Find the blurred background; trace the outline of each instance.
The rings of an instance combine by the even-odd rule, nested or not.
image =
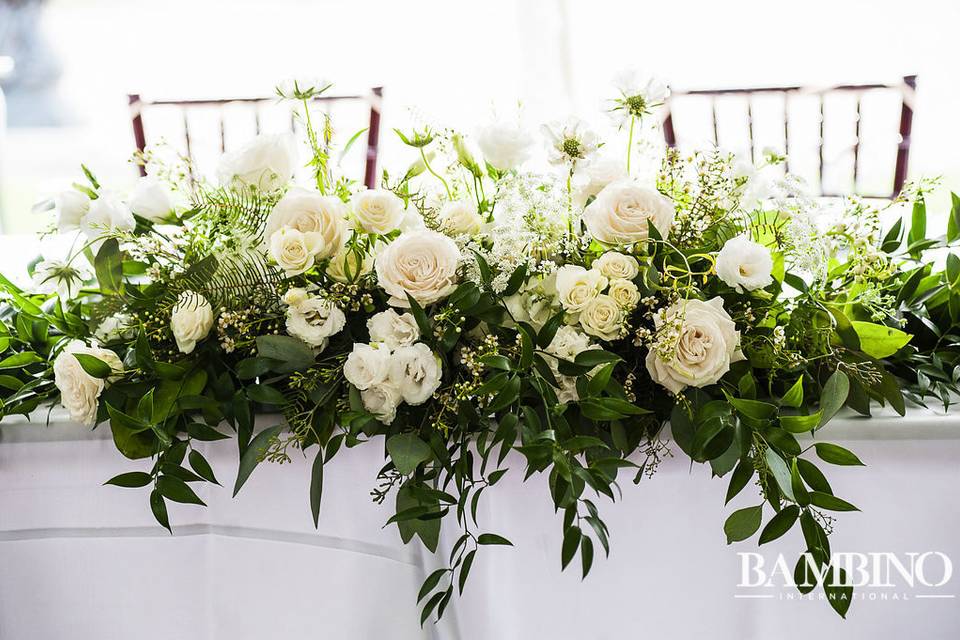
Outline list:
[[[105,182],[121,188],[135,181],[137,169],[129,160],[135,147],[127,95],[134,93],[159,99],[189,99],[271,94],[276,83],[288,77],[322,78],[336,83],[335,90],[351,92],[384,86],[380,164],[389,166],[406,153],[390,130],[414,119],[470,128],[521,103],[524,122],[531,127],[572,113],[592,119],[599,117],[600,98],[613,95],[610,79],[624,67],[638,66],[664,77],[675,89],[900,82],[903,75],[918,74],[909,169],[910,177],[943,175],[943,187],[930,207],[944,211],[949,188],[960,192],[960,93],[955,42],[960,6],[955,0],[805,0],[801,2],[682,0],[661,3],[557,0],[488,0],[478,4],[435,0],[378,1],[372,0],[0,0],[0,84],[6,99],[6,127],[0,126],[0,232],[21,234],[48,226],[51,214],[30,214],[31,206],[76,181],[83,161]],[[895,137],[899,104],[884,107],[893,117],[892,129],[861,130],[863,156],[875,135],[878,149]],[[892,172],[892,159],[884,159],[880,177]],[[343,124],[344,138],[357,129]]]

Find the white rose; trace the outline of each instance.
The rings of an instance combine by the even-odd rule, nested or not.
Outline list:
[[[389,245],[376,257],[375,264],[379,285],[391,296],[390,303],[395,306],[408,307],[407,293],[422,305],[431,304],[449,295],[455,290],[457,283],[457,270],[461,255],[456,243],[447,236],[431,230],[423,230],[402,235]]]
[[[401,347],[392,354],[389,376],[389,382],[399,390],[405,402],[411,405],[420,405],[430,398],[439,386],[441,381],[442,369],[438,358],[425,343],[417,343],[410,346]]]
[[[477,142],[486,161],[491,165],[501,170],[507,170],[516,169],[530,157],[530,148],[533,142],[533,137],[518,125],[497,121],[484,126],[478,131]]]
[[[640,186],[631,180],[622,180],[610,184],[600,191],[595,200],[584,210],[582,218],[589,233],[593,238],[601,242],[614,245],[632,244],[647,241],[649,232],[648,224],[652,223],[662,237],[667,238],[675,213],[672,201],[661,194],[657,190]]]
[[[399,228],[405,217],[405,207],[403,201],[390,191],[379,189],[360,191],[351,198],[351,206],[353,214],[360,226],[365,232],[385,235]]]
[[[295,300],[296,304],[290,304],[287,310],[286,319],[286,327],[288,334],[299,339],[312,346],[325,348],[329,338],[338,333],[344,328],[346,321],[345,315],[342,310],[328,300],[315,296],[307,296],[302,299],[288,292],[284,300]]]
[[[383,383],[387,378],[390,368],[390,350],[384,347],[379,348],[375,345],[356,343],[345,361],[343,369],[345,378],[358,389],[362,391]]]
[[[473,236],[479,233],[484,219],[479,215],[476,203],[469,201],[455,201],[445,204],[440,213],[439,217],[442,231],[452,236],[466,235]]]
[[[221,157],[217,169],[218,180],[223,185],[253,186],[263,191],[274,191],[283,187],[292,179],[297,165],[297,152],[296,143],[291,133],[272,135],[259,135],[242,147]]]
[[[168,217],[175,212],[176,207],[173,194],[159,181],[152,177],[147,176],[139,179],[130,196],[129,203],[130,210],[135,214],[153,222],[159,222]]]
[[[545,350],[547,352],[565,360],[573,361],[582,352],[592,347],[590,339],[587,335],[574,327],[566,325],[562,325],[557,331],[553,339]]]
[[[317,253],[323,252],[323,236],[318,233],[309,233],[305,234],[290,227],[283,227],[273,233],[270,239],[269,251],[271,256],[284,271],[290,277],[303,273],[313,267]]]
[[[653,318],[658,329],[665,325],[672,329],[675,324],[679,335],[672,331],[664,338],[670,341],[665,345],[653,346],[647,356],[646,365],[652,379],[674,393],[678,393],[688,386],[701,387],[716,383],[730,369],[730,363],[745,359],[739,348],[740,334],[731,318],[724,309],[722,299],[717,297],[705,302],[695,299],[679,301]]]
[[[589,334],[608,341],[617,339],[621,334],[625,317],[623,309],[619,303],[609,295],[601,294],[589,301],[580,312],[579,321],[584,330]]]
[[[85,372],[74,354],[86,354],[99,359],[109,365],[114,372],[122,371],[123,366],[119,358],[114,352],[94,346],[88,346],[76,339],[67,344],[54,360],[53,368],[55,384],[61,394],[61,404],[69,413],[72,419],[85,425],[95,425],[99,397],[106,385],[105,380],[91,376]]]
[[[184,291],[180,295],[171,313],[170,327],[172,331],[179,350],[186,355],[193,352],[197,342],[206,337],[213,325],[214,319],[213,310],[209,302],[200,294],[190,291]]]
[[[624,160],[618,156],[605,156],[593,162],[578,170],[575,179],[576,185],[575,204],[582,207],[590,197],[596,195],[604,188],[612,182],[628,177]]]
[[[56,196],[55,202],[58,213],[58,232],[63,233],[79,229],[83,218],[87,213],[89,209],[91,201],[87,195],[77,190],[68,190],[62,192]]]
[[[641,297],[637,285],[630,280],[620,279],[611,280],[607,294],[619,304],[623,308],[628,311],[632,310],[639,304]]]
[[[371,273],[373,269],[373,258],[370,254],[359,248],[350,249],[345,247],[331,258],[326,268],[326,274],[338,282],[347,283],[354,283],[361,277]]]
[[[392,423],[396,416],[396,411],[402,399],[400,390],[388,383],[381,383],[363,390],[360,393],[364,407],[382,423],[388,425]]]
[[[373,315],[367,322],[371,342],[381,342],[391,350],[410,345],[416,342],[420,336],[419,328],[412,314],[408,313],[398,314],[393,308]]]
[[[639,263],[633,256],[627,255],[614,251],[608,251],[602,255],[593,263],[592,268],[599,270],[601,274],[611,279],[620,279],[633,280],[639,273]]]
[[[741,235],[727,241],[717,255],[716,264],[716,271],[719,278],[725,283],[741,293],[758,289],[768,286],[773,282],[772,272],[773,260],[769,250],[762,245],[752,241],[745,235]]]
[[[81,220],[80,227],[89,240],[93,241],[112,231],[133,231],[136,226],[135,220],[128,206],[121,201],[115,194],[101,193],[99,197],[91,202],[87,213]]]
[[[301,188],[295,187],[290,189],[276,205],[267,217],[263,237],[270,239],[276,231],[287,226],[305,234],[319,234],[323,240],[322,248],[315,256],[320,259],[331,257],[343,248],[349,228],[346,205],[336,196],[323,196],[316,192]]]
[[[564,265],[556,271],[556,286],[560,303],[566,311],[574,313],[582,310],[584,306],[606,288],[608,281],[598,270],[589,270],[577,265]]]

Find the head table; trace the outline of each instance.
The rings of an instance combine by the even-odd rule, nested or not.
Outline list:
[[[592,574],[582,583],[577,567],[560,572],[560,517],[551,510],[544,477],[522,483],[522,459],[507,458],[510,473],[482,499],[478,516],[482,529],[509,537],[516,546],[483,548],[462,598],[454,598],[442,622],[421,627],[415,602],[420,583],[439,561],[418,545],[404,546],[394,526],[382,527],[392,512],[368,499],[383,461],[383,444],[367,444],[338,457],[327,467],[319,530],[313,528],[308,506],[309,460],[297,459],[286,465],[261,464],[235,500],[228,489],[204,484],[201,495],[208,508],[171,504],[172,536],[153,522],[144,490],[100,486],[116,473],[149,468],[150,461],[128,461],[115,452],[107,425],[92,431],[53,416],[51,422],[5,422],[0,428],[0,636],[5,640],[146,640],[295,639],[299,638],[485,640],[557,638],[619,639],[623,638],[800,639],[816,633],[829,638],[955,638],[960,625],[960,581],[955,577],[939,588],[860,589],[845,622],[824,602],[799,599],[792,587],[742,588],[740,552],[761,552],[770,564],[784,551],[791,567],[801,548],[798,531],[758,549],[755,540],[727,547],[720,522],[735,508],[760,501],[745,490],[733,506],[723,508],[726,479],[709,482],[678,457],[665,459],[656,475],[635,485],[624,475],[620,502],[598,501],[613,538],[610,558],[597,557]],[[872,421],[848,416],[833,420],[820,437],[850,447],[869,467],[831,468],[833,485],[863,511],[839,514],[833,551],[916,553],[938,551],[960,560],[960,510],[957,503],[960,469],[960,416],[913,408],[903,420],[881,410]],[[232,484],[237,454],[233,440],[201,445],[223,485]],[[458,532],[451,528],[442,534],[440,552],[448,551]],[[276,417],[261,416],[260,428],[276,424]]]

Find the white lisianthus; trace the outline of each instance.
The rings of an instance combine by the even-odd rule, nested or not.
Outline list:
[[[504,299],[505,304],[513,320],[520,322],[528,322],[538,330],[552,317],[559,311],[556,286],[556,271],[545,277],[533,277],[516,293]]]
[[[66,263],[60,260],[44,260],[35,265],[32,282],[34,291],[47,294],[56,293],[62,301],[71,300],[79,294],[84,282],[90,279],[93,275],[86,268]]]
[[[299,339],[312,346],[325,348],[330,337],[340,332],[345,327],[346,317],[342,310],[328,300],[317,296],[311,296],[304,289],[292,288],[285,294],[283,299],[288,305],[286,316],[286,326],[288,334]]]
[[[565,310],[572,313],[580,312],[588,302],[595,298],[607,287],[608,279],[597,270],[592,269],[588,270],[578,265],[565,265],[556,270],[556,285],[559,301]]]
[[[446,203],[441,210],[439,217],[441,230],[451,236],[459,236],[464,235],[473,236],[480,232],[483,223],[483,219],[478,212],[477,205],[471,201],[466,200],[462,201],[455,201]]]
[[[600,140],[597,134],[589,128],[585,122],[575,117],[570,117],[564,123],[556,122],[543,126],[541,130],[548,141],[548,160],[553,164],[570,164],[577,167],[591,162],[600,145]]]
[[[201,294],[191,291],[184,291],[180,295],[171,313],[170,326],[179,350],[185,354],[193,353],[196,343],[206,337],[213,325],[214,319],[213,309],[208,301]]]
[[[411,405],[420,405],[427,401],[434,393],[441,383],[442,370],[439,359],[425,343],[417,343],[412,345],[398,348],[392,355],[390,362],[389,382],[400,391],[404,401]]]
[[[607,294],[625,310],[630,311],[634,309],[639,303],[641,298],[638,287],[633,281],[624,279],[612,279],[610,283]]]
[[[132,329],[130,316],[123,314],[116,314],[105,317],[94,331],[94,337],[101,342],[108,342],[120,338],[126,338],[131,337]]]
[[[582,207],[591,196],[595,196],[604,188],[611,183],[628,177],[624,158],[608,155],[597,159],[578,171],[574,177],[576,187],[575,204]]]
[[[611,279],[618,279],[633,280],[639,273],[639,263],[633,256],[627,255],[614,251],[608,251],[602,255],[593,263],[592,268],[599,270],[600,273]]]
[[[731,239],[726,242],[718,254],[716,260],[716,271],[719,278],[729,286],[741,293],[763,288],[769,285],[773,282],[772,272],[773,262],[770,251],[764,246],[751,240],[745,234]]]
[[[132,192],[129,199],[130,210],[135,214],[153,222],[159,222],[175,213],[176,208],[174,196],[168,188],[155,178],[148,176],[139,179]]]
[[[323,236],[319,233],[314,232],[305,234],[291,227],[283,227],[274,232],[270,238],[269,254],[285,272],[288,278],[305,272],[313,267],[317,255],[323,251],[324,245]]]
[[[745,359],[739,347],[740,335],[733,321],[723,307],[723,301],[719,296],[705,302],[695,299],[678,301],[653,317],[657,330],[664,329],[647,355],[646,365],[652,379],[674,393],[678,393],[688,386],[702,387],[716,383],[730,369],[730,363]]]
[[[101,193],[97,199],[91,201],[88,211],[81,220],[80,227],[90,241],[94,241],[113,231],[134,231],[136,223],[132,213],[127,205],[120,200],[115,194],[107,193]],[[97,242],[95,249],[102,243]]]
[[[577,355],[591,348],[592,344],[589,337],[584,333],[573,326],[563,325],[557,331],[554,337],[545,350],[546,352],[568,361],[574,361]]]
[[[408,307],[407,293],[421,305],[429,305],[447,296],[455,290],[458,281],[457,270],[461,255],[455,241],[442,234],[428,229],[402,235],[380,252],[375,261],[378,283],[391,296],[390,304],[401,307]]]
[[[359,390],[363,391],[382,384],[386,381],[390,370],[390,361],[391,353],[388,348],[362,343],[355,343],[344,364],[343,372],[346,379]]]
[[[609,341],[617,339],[622,333],[625,317],[623,307],[612,296],[601,294],[587,302],[581,311],[579,317],[580,325],[587,334]]]
[[[71,419],[86,425],[95,425],[99,397],[106,385],[106,380],[88,375],[74,355],[81,354],[92,356],[106,363],[115,372],[123,371],[123,366],[118,356],[112,351],[95,346],[88,346],[78,340],[73,340],[67,344],[54,360],[53,368],[55,384],[61,395],[61,404],[69,412]]]
[[[242,147],[221,157],[217,169],[218,181],[225,186],[255,187],[263,191],[275,191],[286,185],[293,177],[297,164],[297,151],[295,139],[291,133],[271,135],[259,135]]]
[[[612,245],[623,245],[644,242],[648,239],[649,231],[648,225],[652,223],[662,237],[666,238],[672,225],[675,213],[673,202],[661,194],[655,189],[643,187],[631,180],[622,180],[610,184],[600,191],[596,198],[584,211],[582,218],[587,230],[592,237],[600,242]]]
[[[55,204],[58,214],[58,219],[57,224],[59,233],[63,233],[80,229],[82,219],[88,213],[91,201],[86,194],[76,190],[68,190],[62,192],[55,197]]]
[[[391,192],[383,189],[361,190],[351,198],[351,206],[354,217],[364,232],[384,235],[400,228],[405,216],[405,207],[402,199]]]
[[[360,393],[364,407],[382,423],[388,425],[392,423],[396,416],[396,411],[402,399],[399,389],[388,383],[381,383],[363,390]]]
[[[533,140],[529,133],[517,124],[512,124],[501,121],[495,121],[481,128],[477,135],[477,143],[487,163],[502,171],[516,169],[530,157],[530,150]]]
[[[319,259],[331,257],[343,248],[349,229],[346,205],[336,196],[324,196],[316,192],[297,187],[289,189],[267,217],[263,237],[271,239],[276,231],[285,227],[292,228],[304,234],[319,234],[323,240],[322,247],[315,256]]]
[[[371,342],[378,342],[393,350],[414,344],[420,338],[420,331],[415,319],[411,313],[398,314],[393,308],[373,315],[367,322]]]
[[[331,258],[326,268],[326,274],[335,280],[342,283],[354,283],[360,278],[372,272],[374,263],[373,256],[358,247],[352,249],[345,246]]]

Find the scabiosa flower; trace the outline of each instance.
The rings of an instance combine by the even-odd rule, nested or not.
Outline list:
[[[547,125],[543,125],[542,130],[548,142],[548,160],[553,164],[560,165],[569,164],[575,166],[589,163],[600,146],[600,142],[596,133],[587,127],[586,123],[575,117],[570,117],[564,123],[556,122]]]
[[[653,108],[661,106],[669,94],[669,89],[665,82],[658,78],[632,70],[628,70],[617,76],[614,80],[614,84],[621,96],[608,101],[608,112],[615,123],[621,127],[629,123],[632,118],[640,118],[650,113]]]
[[[55,293],[64,301],[72,299],[77,296],[85,281],[89,280],[92,276],[89,271],[81,267],[74,266],[59,260],[44,260],[36,265],[33,276],[33,287],[36,292],[50,294]]]

